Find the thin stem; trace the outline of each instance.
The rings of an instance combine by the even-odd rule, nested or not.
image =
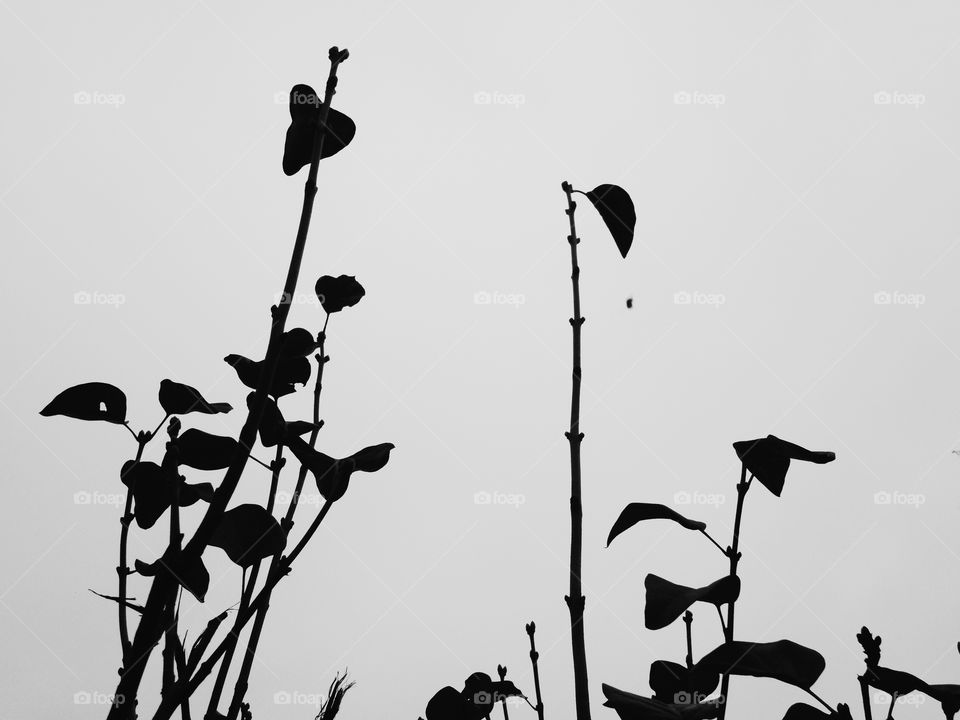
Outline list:
[[[347,59],[349,52],[334,47],[329,50],[330,67],[323,104],[320,110],[298,229],[280,302],[272,310],[271,332],[257,389],[238,439],[239,445],[244,448],[252,447],[263,416],[268,394],[278,363],[280,346],[291,304],[294,298],[309,229],[317,187],[316,183],[328,113],[337,82],[338,65]],[[114,695],[119,701],[110,708],[107,720],[134,720],[139,687],[149,659],[164,630],[164,609],[171,600],[176,581],[167,573],[160,573],[154,579],[131,648],[132,663],[126,663]],[[184,549],[186,564],[201,557],[220,521],[246,467],[247,453],[239,452],[225,474],[193,536]]]
[[[536,649],[535,642],[535,633],[536,627],[534,621],[526,625],[526,629],[530,642],[530,650],[529,654],[532,666],[537,705],[533,708],[537,711],[538,720],[544,720],[544,707],[541,694],[538,664],[539,654]]]
[[[805,688],[805,691],[812,697],[823,705],[831,714],[835,714],[836,710],[825,701],[816,693],[810,688]]]
[[[127,565],[127,554],[129,527],[134,518],[132,511],[133,497],[132,480],[127,489],[125,504],[123,514],[120,519],[121,527],[119,543],[119,563],[117,567],[118,579],[118,603],[119,613],[118,620],[122,654],[121,664],[125,665],[131,648],[127,618],[127,577],[131,572]],[[142,432],[137,435],[138,448],[133,468],[141,461],[144,447],[154,435]]]
[[[506,696],[501,697],[501,703],[503,712],[504,720],[509,720],[509,716]],[[505,681],[506,673],[506,668],[502,666],[498,666],[498,675],[501,682]]]
[[[739,549],[740,531],[745,497],[751,483],[746,478],[747,467],[742,463],[740,480],[737,485],[737,504],[731,545],[729,552],[730,575],[736,577],[740,557]],[[727,672],[723,674],[720,693],[722,700],[719,711],[718,720],[724,720],[729,703],[729,686],[730,676]],[[725,642],[732,642],[734,638],[735,602],[729,602],[727,620],[724,630]]]
[[[727,633],[726,626],[722,612],[720,609],[719,605],[715,605],[718,615],[722,630],[725,638]]]
[[[155,436],[166,421],[170,416],[168,412],[156,427],[154,431],[152,431],[151,436]]]
[[[693,614],[689,610],[684,613],[683,619],[686,627],[686,656],[685,660],[688,669],[692,669],[694,664],[693,662],[692,639],[692,628]]]
[[[573,303],[573,316],[570,320],[572,331],[572,375],[570,429],[566,434],[570,446],[571,486],[570,508],[571,514],[570,589],[565,599],[570,613],[574,672],[576,715],[577,720],[590,720],[589,690],[583,621],[585,601],[582,591],[582,521],[581,474],[581,445],[584,435],[580,431],[580,402],[582,375],[581,358],[581,328],[585,319],[581,316],[579,275],[580,271],[577,254],[578,239],[576,234],[575,217],[576,203],[572,200],[573,188],[567,181],[561,184],[567,198],[567,214],[569,221],[570,232],[567,238],[571,253],[571,276]]]
[[[727,555],[727,551],[704,529],[701,529],[699,532],[705,536],[711,543],[719,549],[722,554]]]

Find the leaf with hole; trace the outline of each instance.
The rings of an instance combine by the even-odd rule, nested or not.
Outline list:
[[[625,258],[632,244],[636,221],[636,215],[633,203],[628,193],[622,188],[616,185],[608,184],[602,184],[585,194],[597,210],[611,234],[621,255]]]
[[[735,602],[740,592],[740,582],[738,576],[728,575],[704,587],[694,588],[676,584],[652,574],[647,574],[645,581],[646,596],[645,613],[645,626],[652,630],[664,628],[680,617],[692,604],[699,601],[712,604],[719,608],[720,605]]]
[[[820,464],[832,462],[836,456],[834,452],[824,451],[811,451],[771,435],[764,438],[733,443],[736,454],[749,472],[778,498],[781,494],[791,459]]]
[[[714,670],[723,674],[758,677],[775,679],[802,689],[809,689],[820,676],[825,668],[825,661],[822,655],[816,651],[789,640],[782,640],[768,643],[753,643],[742,641],[733,641],[725,643],[703,657],[697,664],[698,668]]]
[[[224,513],[221,521],[211,538],[210,545],[223,549],[234,563],[245,568],[264,558],[278,554],[285,548],[286,540],[278,522],[265,508],[254,504],[242,504]]]
[[[642,521],[657,519],[667,519],[679,524],[686,529],[701,531],[706,528],[706,523],[689,519],[670,508],[661,504],[645,503],[629,503],[621,513],[611,529],[607,539],[607,547],[618,535]]]
[[[195,412],[206,414],[213,414],[226,413],[232,411],[232,406],[227,403],[210,403],[193,387],[167,379],[160,382],[159,398],[160,405],[168,415],[180,415]]]
[[[312,158],[316,129],[320,121],[320,112],[322,101],[314,89],[307,85],[299,84],[293,87],[290,93],[289,104],[291,122],[286,135],[282,167],[285,174],[290,177],[310,163]],[[320,159],[333,156],[349,144],[355,135],[356,127],[353,121],[346,115],[330,107],[328,114],[323,136]]]
[[[90,382],[71,387],[61,392],[39,412],[46,417],[59,415],[87,421],[104,421],[122,425],[126,419],[126,396],[120,389],[108,383]]]

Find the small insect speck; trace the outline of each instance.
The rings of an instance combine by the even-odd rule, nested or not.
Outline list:
[[[629,296],[626,300],[626,307],[629,309],[633,307],[633,298]]]

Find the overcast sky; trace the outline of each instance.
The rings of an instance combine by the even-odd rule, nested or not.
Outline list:
[[[756,642],[791,638],[821,651],[828,665],[815,690],[830,702],[859,703],[860,625],[883,636],[883,662],[935,682],[960,682],[959,526],[960,311],[960,100],[960,6],[950,2],[491,2],[472,4],[417,1],[250,4],[211,2],[0,3],[2,129],[0,175],[4,356],[0,413],[5,497],[0,506],[0,716],[101,718],[120,663],[115,608],[87,591],[115,592],[121,465],[136,449],[122,427],[37,415],[61,388],[94,379],[125,390],[133,429],[153,428],[162,415],[155,396],[161,378],[186,382],[239,409],[228,416],[185,418],[185,425],[223,434],[239,430],[246,391],[222,359],[228,352],[260,356],[294,239],[305,173],[289,179],[280,172],[288,89],[297,82],[323,86],[330,45],[350,48],[334,104],[358,124],[354,143],[321,166],[316,212],[291,323],[317,330],[323,318],[310,293],[319,274],[356,274],[368,296],[331,321],[320,448],[338,456],[381,441],[398,446],[384,471],[358,477],[275,595],[248,696],[256,718],[313,718],[316,698],[345,666],[357,682],[342,709],[342,718],[416,719],[435,690],[504,663],[518,687],[533,695],[524,624],[536,620],[546,715],[557,720],[574,715],[567,588],[569,499],[570,285],[563,179],[584,190],[611,181],[632,193],[638,217],[635,247],[624,262],[591,207],[578,209],[583,287],[584,579],[591,700],[596,718],[606,718],[600,682],[643,693],[653,659],[683,660],[683,624],[654,632],[643,628],[643,578],[649,571],[697,587],[723,576],[727,562],[703,537],[662,522],[636,528],[605,550],[606,534],[622,507],[633,500],[672,503],[729,543],[739,467],[730,443],[771,433],[838,456],[831,466],[794,465],[780,500],[755,485],[746,502],[736,635]],[[204,555],[215,578],[205,604],[184,600],[181,625],[192,636],[239,595],[240,573],[217,548]],[[736,678],[730,687],[733,718],[777,718],[803,694],[773,681]],[[698,658],[722,640],[714,611],[695,607],[694,652]],[[165,530],[133,531],[130,556],[150,562],[162,552]],[[237,499],[263,502],[268,473],[251,465]],[[288,417],[309,415],[309,391],[284,403]],[[903,716],[941,717],[929,700]],[[218,474],[193,471],[190,481],[217,481]],[[134,578],[132,594],[143,601],[147,585]]]

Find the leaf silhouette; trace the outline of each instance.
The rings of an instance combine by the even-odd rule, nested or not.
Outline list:
[[[717,717],[720,707],[717,701],[677,705],[623,691],[604,683],[601,687],[606,699],[603,706],[613,708],[622,720],[703,720]]]
[[[267,398],[267,400],[259,429],[259,437],[264,447],[274,447],[278,444],[285,442],[285,438],[289,436],[299,436],[323,426],[323,422],[314,423],[305,421],[285,421],[282,414],[273,399]],[[252,392],[247,399],[248,408],[252,408],[254,395]]]
[[[226,512],[211,539],[210,545],[223,549],[234,563],[245,568],[264,558],[280,553],[285,546],[286,540],[278,522],[265,508],[254,504],[242,504]]]
[[[319,122],[322,100],[309,85],[298,84],[291,89],[289,105],[291,122],[286,135],[283,160],[283,171],[288,176],[292,176],[311,162],[316,128]],[[346,115],[330,107],[328,114],[321,155],[321,159],[334,155],[348,145],[355,135],[356,129],[354,122]]]
[[[329,314],[338,312],[347,307],[355,306],[365,295],[365,290],[354,276],[342,275],[335,277],[325,275],[318,279],[315,286],[315,291],[324,310]]]
[[[126,396],[120,389],[108,383],[90,382],[73,386],[61,392],[39,412],[46,417],[58,415],[89,421],[104,421],[122,425],[126,419]]]
[[[649,573],[645,580],[646,595],[645,616],[645,626],[652,630],[664,628],[680,617],[689,606],[698,601],[707,602],[717,606],[736,601],[740,592],[740,582],[738,576],[728,575],[702,588],[693,588],[676,584]]]
[[[159,401],[164,411],[169,415],[179,415],[194,412],[209,414],[227,413],[233,409],[229,403],[209,403],[196,389],[190,386],[165,379],[160,382]]]
[[[309,380],[311,373],[311,367],[309,361],[306,357],[281,357],[278,361],[269,393],[276,398],[295,392],[295,384],[304,384]],[[254,361],[238,354],[230,354],[223,359],[234,368],[241,382],[249,388],[254,390],[258,388],[261,372],[263,368],[263,361]]]
[[[832,462],[836,458],[835,453],[826,451],[811,451],[771,435],[765,438],[737,442],[733,445],[738,457],[755,477],[776,496],[780,496],[784,485],[786,474],[792,459],[821,464]]]
[[[960,685],[954,684],[938,684],[936,685],[927,685],[923,690],[927,695],[941,703],[941,708],[947,718],[952,719],[960,710]]]
[[[796,703],[789,708],[784,716],[783,720],[819,720],[823,718],[837,718],[840,720],[852,720],[852,716],[848,705],[844,704],[840,704],[835,714],[828,713],[815,707],[802,703]]]
[[[689,519],[670,508],[661,504],[643,503],[630,503],[621,513],[611,529],[607,539],[607,547],[618,535],[642,521],[654,519],[666,519],[671,520],[690,530],[703,530],[707,527],[705,523]]]
[[[707,696],[716,690],[720,681],[720,674],[714,670],[698,668],[689,669],[684,665],[669,661],[657,660],[651,664],[649,676],[649,685],[656,699],[672,704],[680,693],[694,693],[698,696]]]
[[[305,357],[317,348],[317,342],[315,336],[309,331],[304,328],[293,328],[284,332],[281,347],[281,355],[285,357]]]
[[[201,470],[218,470],[228,468],[240,446],[234,438],[212,434],[198,429],[192,428],[180,434],[176,441],[179,452],[179,464]]]
[[[697,663],[697,667],[735,675],[771,678],[804,689],[809,689],[821,675],[825,667],[825,661],[821,653],[788,640],[781,640],[769,643],[753,643],[741,641],[733,641],[725,643],[706,655]]]
[[[632,244],[636,220],[636,215],[633,203],[628,193],[622,188],[616,185],[608,184],[602,184],[585,194],[597,210],[611,234],[621,255],[625,258]]]
[[[918,690],[926,693],[928,685],[922,680],[910,673],[880,666],[876,666],[867,669],[864,676],[870,686],[891,695],[902,696]]]
[[[174,492],[173,480],[168,472],[159,465],[149,461],[137,461],[131,460],[124,463],[121,469],[121,481],[133,491],[134,505],[134,515],[137,525],[143,529],[151,528],[172,503]]]
[[[205,595],[209,587],[210,579],[209,573],[200,557],[189,559],[186,555],[181,553],[173,557],[167,564],[167,568],[176,581],[185,589],[191,593],[200,603],[204,602]]]
[[[301,464],[307,467],[314,476],[318,489],[325,499],[332,502],[340,499],[346,492],[351,474],[355,471],[374,472],[386,465],[390,452],[395,446],[389,442],[365,448],[346,458],[340,459],[333,458],[312,448],[299,437],[289,437],[286,442]]]

